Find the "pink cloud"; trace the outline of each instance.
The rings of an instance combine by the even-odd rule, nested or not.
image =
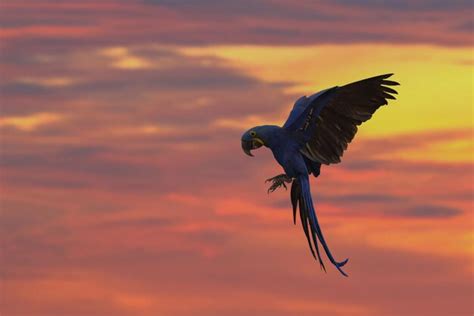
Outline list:
[[[315,202],[329,243],[337,254],[350,256],[349,280],[342,279],[332,270],[322,273],[309,254],[300,225],[293,226],[288,191],[279,191],[267,196],[265,179],[282,171],[268,151],[259,151],[257,159],[248,159],[241,153],[239,122],[276,121],[295,97],[282,92],[288,83],[267,84],[231,68],[222,60],[209,57],[185,57],[172,47],[149,43],[297,43],[365,41],[433,43],[445,45],[464,45],[471,35],[449,31],[449,26],[470,13],[458,7],[407,10],[376,8],[376,12],[358,6],[304,3],[300,8],[285,2],[256,4],[253,8],[203,2],[203,6],[106,1],[100,4],[85,3],[1,4],[2,21],[7,25],[2,32],[1,79],[2,119],[23,123],[41,113],[52,113],[59,120],[43,120],[28,130],[16,124],[2,124],[0,168],[1,180],[0,263],[3,285],[1,311],[10,315],[154,315],[161,314],[244,315],[251,314],[266,315],[319,314],[330,315],[377,315],[471,313],[470,253],[463,240],[471,230],[469,219],[472,200],[472,163],[463,161],[436,161],[429,159],[393,159],[401,152],[452,141],[464,141],[470,137],[469,131],[455,129],[372,139],[355,138],[341,164],[323,168],[321,177],[311,181]],[[398,21],[396,26],[378,24],[380,16]],[[419,18],[416,34],[407,26]]]

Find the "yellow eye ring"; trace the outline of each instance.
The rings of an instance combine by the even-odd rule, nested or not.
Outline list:
[[[254,131],[250,131],[250,135],[251,137],[255,137],[256,136],[256,132]]]

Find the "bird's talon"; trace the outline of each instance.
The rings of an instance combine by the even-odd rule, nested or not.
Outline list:
[[[273,183],[267,191],[267,193],[269,193],[273,192],[278,188],[282,186],[287,190],[286,182],[287,183],[291,183],[292,181],[292,179],[285,174],[283,174],[267,179],[264,183],[271,182]]]

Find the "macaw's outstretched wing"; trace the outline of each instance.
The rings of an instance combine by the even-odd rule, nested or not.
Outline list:
[[[325,267],[321,257],[318,244],[318,239],[321,244],[327,256],[333,265],[345,276],[348,276],[341,268],[347,263],[348,258],[341,262],[337,262],[332,255],[322,233],[313,204],[310,191],[309,180],[307,175],[301,175],[293,181],[291,189],[291,200],[293,208],[293,219],[296,224],[296,214],[298,206],[299,205],[301,223],[307,239],[313,257],[318,260],[322,268],[325,270]],[[313,247],[312,242],[314,244],[314,248]],[[314,249],[316,249],[316,255]]]
[[[352,140],[357,131],[357,126],[371,118],[373,114],[380,106],[388,104],[387,99],[396,99],[392,94],[398,94],[395,90],[387,86],[399,85],[397,82],[386,80],[393,74],[386,74],[355,82],[341,87],[334,87],[317,93],[309,97],[302,97],[296,101],[288,119],[283,127],[288,130],[296,132],[301,135],[302,145],[301,152],[309,159],[325,164],[338,163],[348,145]]]

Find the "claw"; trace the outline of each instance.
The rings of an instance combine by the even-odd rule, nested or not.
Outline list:
[[[268,187],[267,194],[268,194],[275,191],[278,188],[282,186],[287,190],[286,182],[287,183],[291,183],[292,181],[291,177],[290,179],[286,174],[281,174],[276,176],[265,180],[265,183],[270,182],[272,182],[272,184],[269,189]]]

